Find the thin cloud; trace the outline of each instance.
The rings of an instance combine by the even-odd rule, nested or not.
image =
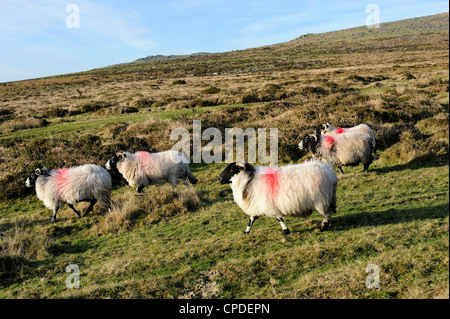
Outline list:
[[[85,28],[84,33],[103,35],[139,50],[150,50],[157,47],[157,43],[150,39],[152,31],[148,28],[139,24],[143,19],[135,9],[120,10],[111,6],[97,4],[90,2],[80,2],[80,11],[81,29]]]
[[[66,7],[70,2],[56,1],[42,1],[28,2],[20,1],[5,1],[0,4],[0,39],[4,42],[16,42],[38,36],[47,38],[58,37],[64,39],[69,31],[66,26],[66,19],[70,13],[66,13]],[[80,28],[76,30],[79,35],[87,40],[91,37],[108,37],[109,41],[121,43],[139,50],[148,50],[153,49],[158,46],[155,41],[151,40],[151,30],[139,23],[144,20],[137,11],[132,9],[124,10],[109,5],[99,4],[89,1],[76,1],[80,11]]]

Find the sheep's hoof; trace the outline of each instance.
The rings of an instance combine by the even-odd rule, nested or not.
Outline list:
[[[323,224],[320,228],[320,231],[323,232],[323,231],[327,231],[329,227],[329,223],[327,223]]]
[[[289,235],[290,233],[289,229],[284,229],[283,231],[283,235]]]
[[[53,217],[51,220],[51,223],[55,223],[56,221],[55,217],[54,219]]]
[[[245,231],[244,231],[241,233],[245,235],[249,234],[249,232]]]

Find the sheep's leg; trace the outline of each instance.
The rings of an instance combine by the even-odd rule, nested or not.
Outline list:
[[[336,213],[336,195],[334,195],[331,203],[327,210],[321,211],[323,210],[318,210],[324,217],[321,224],[320,231],[327,231],[329,228],[331,216]]]
[[[83,217],[89,214],[93,208],[97,201],[98,200],[94,199],[90,201],[90,205],[89,206],[86,210],[83,215]]]
[[[258,216],[250,216],[250,220],[248,225],[246,229],[243,233],[244,234],[248,234],[250,231],[252,226],[255,221],[255,220],[259,218]]]
[[[342,174],[344,174],[344,173],[341,166],[337,166],[338,170],[339,169]]]
[[[372,159],[377,160],[378,158],[378,156],[376,152],[376,142],[374,141],[373,140],[371,145],[372,147],[372,152],[374,156],[374,158]]]
[[[178,180],[170,180],[169,183],[172,188],[172,189],[174,192],[178,184]]]
[[[198,179],[189,171],[188,170],[187,175],[188,179],[191,184],[196,184],[198,183]]]
[[[290,234],[290,232],[286,225],[285,224],[282,218],[277,218],[277,219],[279,222],[283,230],[283,234],[286,235]]]
[[[137,193],[142,194],[143,193],[142,190],[144,187],[143,185],[139,185],[136,189]]]
[[[367,172],[368,172],[368,170],[370,163],[363,164],[364,166],[364,170],[362,171]]]
[[[57,222],[56,221],[56,217],[58,210],[58,208],[57,208],[53,210],[53,215],[51,221],[53,223]]]
[[[112,205],[111,196],[108,194],[105,200],[105,202],[107,205],[108,211],[111,212],[112,210]]]
[[[329,227],[330,222],[330,218],[329,217],[325,217],[322,221],[320,229],[321,233],[323,231],[327,231]]]
[[[74,208],[73,204],[69,204],[68,202],[69,209],[70,208],[74,211],[78,218],[82,217],[81,216],[79,212]]]

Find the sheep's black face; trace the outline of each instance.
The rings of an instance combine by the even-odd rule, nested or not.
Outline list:
[[[303,139],[300,142],[298,146],[300,150],[308,149],[309,150],[313,149],[317,143],[318,139],[318,136],[316,135],[305,135]]]
[[[35,185],[38,175],[35,174],[35,172],[32,172],[27,179],[25,183],[27,187],[33,187],[31,186]]]
[[[232,183],[231,182],[231,178],[235,175],[243,171],[251,172],[255,172],[253,166],[247,163],[238,163],[234,162],[234,163],[229,164],[220,175],[219,174],[218,181],[222,184]]]
[[[106,165],[105,165],[107,170],[116,169],[117,167],[117,163],[121,161],[125,158],[125,154],[121,153],[116,153],[107,161]]]
[[[39,168],[35,170],[30,174],[25,183],[27,187],[31,187],[35,185],[37,178],[41,175],[49,174],[46,168],[40,169]]]
[[[299,143],[298,146],[300,150],[308,149],[309,145],[310,145],[310,141],[311,137],[309,135],[305,135]]]

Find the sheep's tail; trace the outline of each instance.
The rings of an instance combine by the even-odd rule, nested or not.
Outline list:
[[[198,183],[198,179],[189,171],[187,172],[187,176],[188,178],[190,183],[192,184],[196,184]]]

